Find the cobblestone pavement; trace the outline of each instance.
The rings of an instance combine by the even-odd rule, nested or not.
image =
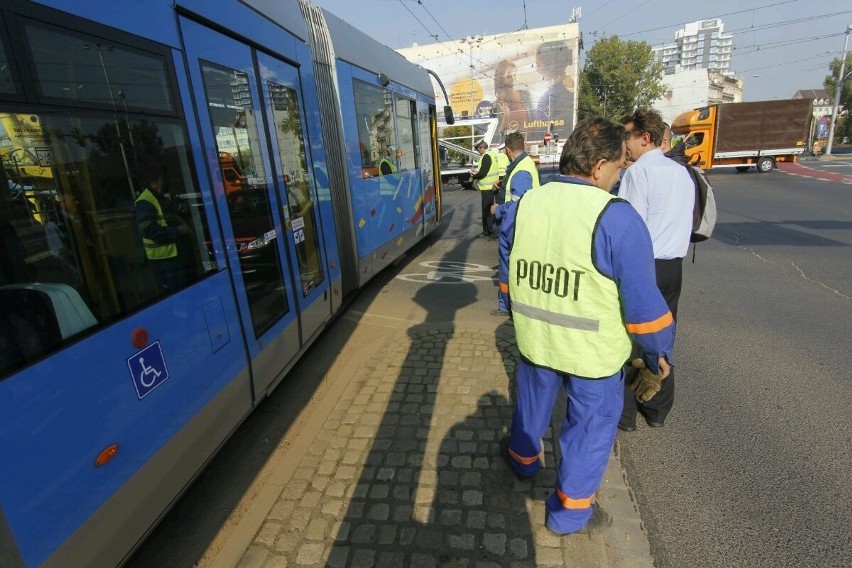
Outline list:
[[[554,537],[544,527],[544,502],[555,484],[553,447],[548,434],[545,444],[547,467],[531,482],[516,481],[498,452],[498,440],[509,430],[512,408],[510,385],[517,355],[512,326],[502,324],[493,329],[459,328],[447,323],[414,325],[404,333],[390,333],[388,341],[351,368],[352,377],[289,479],[273,480],[284,488],[273,502],[238,565],[243,568],[266,568],[294,566],[364,567],[505,566],[651,567],[653,563],[646,538],[617,457],[617,445],[598,498],[615,519],[613,527],[601,536]],[[561,411],[557,409],[554,424],[561,422]],[[556,408],[564,408],[564,397]]]

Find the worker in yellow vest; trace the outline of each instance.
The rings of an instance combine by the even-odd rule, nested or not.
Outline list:
[[[494,201],[493,186],[498,180],[497,151],[490,149],[484,140],[480,140],[473,148],[481,155],[477,167],[471,171],[471,179],[481,195],[482,233],[477,237],[490,238],[494,237],[491,211],[491,207]]]
[[[396,174],[398,170],[396,159],[401,155],[401,152],[397,150],[395,146],[386,146],[384,153],[378,164],[379,175],[384,176]]]
[[[499,145],[496,150],[498,174],[498,181],[492,187],[494,195],[493,204],[498,204],[503,202],[505,193],[504,188],[504,181],[506,173],[511,161],[505,151],[505,142]],[[496,237],[499,233],[499,227],[492,211],[492,232]]]
[[[495,219],[495,226],[499,227],[503,218],[507,213],[528,190],[538,187],[540,182],[537,166],[525,151],[525,141],[522,134],[515,132],[506,136],[505,145],[505,150],[507,157],[510,161],[503,184],[505,196],[502,203],[492,205],[491,211]],[[506,290],[498,289],[498,304],[497,309],[491,311],[491,315],[503,317],[509,316],[508,296]]]
[[[505,142],[498,145],[496,155],[497,157],[498,181],[494,184],[493,188],[495,195],[495,203],[503,202],[502,195],[503,180],[504,180],[511,161],[506,152],[506,147]]]
[[[146,257],[153,269],[162,292],[172,293],[182,288],[186,284],[187,272],[178,244],[181,236],[192,233],[189,227],[177,217],[169,200],[165,198],[168,179],[162,167],[150,166],[143,169],[148,178],[145,182],[145,188],[135,201],[134,213],[138,229],[141,235]]]
[[[641,346],[646,368],[636,392],[648,393],[668,376],[671,368],[675,321],[656,285],[653,251],[647,226],[630,204],[609,194],[625,162],[624,128],[599,118],[579,122],[564,147],[560,160],[560,177],[525,194],[501,221],[499,282],[509,290],[517,344],[521,356],[517,367],[515,405],[510,433],[501,443],[501,453],[515,475],[528,480],[540,470],[545,436],[559,389],[565,388],[568,400],[561,432],[554,434],[554,445],[559,444],[562,457],[557,465],[556,488],[546,502],[546,527],[556,535],[602,532],[612,524],[611,516],[594,502],[611,453],[624,400],[623,365],[630,354],[632,340]]]

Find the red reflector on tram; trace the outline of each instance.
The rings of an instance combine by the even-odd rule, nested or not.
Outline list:
[[[105,465],[114,458],[118,451],[118,444],[111,444],[100,453],[95,461],[95,466],[98,467]]]

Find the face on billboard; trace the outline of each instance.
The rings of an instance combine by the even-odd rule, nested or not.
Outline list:
[[[564,139],[571,133],[576,109],[576,97],[578,34],[576,23],[485,37],[475,45],[464,45],[452,52],[444,45],[421,46],[400,50],[409,59],[436,71],[443,79],[449,90],[449,102],[457,116],[495,117],[498,121],[498,135],[503,136],[511,132],[521,132],[529,143],[540,142],[548,130]]]

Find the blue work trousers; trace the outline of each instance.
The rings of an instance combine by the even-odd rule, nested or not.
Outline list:
[[[532,476],[542,467],[536,457],[542,452],[541,441],[550,422],[554,404],[560,387],[566,390],[568,402],[558,442],[562,456],[557,469],[557,490],[547,499],[547,527],[560,534],[578,532],[592,516],[591,502],[602,481],[616,435],[616,429],[623,405],[623,370],[605,379],[585,379],[537,366],[522,357],[516,375],[517,385],[516,404],[513,416],[510,444],[511,466],[522,476]]]

